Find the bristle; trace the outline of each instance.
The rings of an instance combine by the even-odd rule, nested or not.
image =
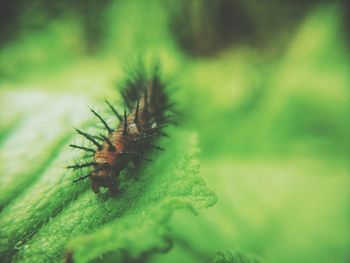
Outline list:
[[[151,160],[145,157],[138,153],[134,152],[122,152],[119,154],[127,154],[137,156],[137,157],[147,161],[151,161]]]
[[[109,107],[118,119],[121,123],[123,119],[122,117],[112,105],[106,100],[105,101],[105,102]]]
[[[79,134],[83,136],[90,141],[100,150],[102,149],[102,146],[93,138],[94,137],[86,133],[79,130],[80,129],[75,129]]]
[[[101,122],[105,127],[107,129],[108,133],[112,133],[113,131],[114,130],[110,128],[107,123],[97,112],[90,108],[90,110]]]
[[[161,131],[162,132],[157,133],[160,135],[166,137],[170,137],[169,134],[166,133]]]
[[[139,99],[137,102],[135,114],[134,122],[137,123],[138,121],[139,106]]]
[[[165,151],[165,149],[161,147],[155,145],[151,145],[149,146],[157,150],[164,151]]]
[[[128,134],[127,127],[128,129],[127,125],[128,127],[127,118],[126,109],[124,109],[124,118],[123,122],[124,126],[123,132],[123,136],[127,136]]]
[[[69,169],[74,169],[72,170],[80,169],[86,167],[93,166],[97,164],[96,162],[88,162],[90,163],[77,164],[69,166],[66,167]]]
[[[149,90],[145,89],[144,94],[144,98],[145,104],[144,108],[146,115],[148,112],[148,91]]]
[[[93,139],[103,142],[104,142],[104,139],[99,136],[94,135],[90,135]]]
[[[124,101],[128,108],[132,107],[131,106],[131,104],[128,99],[128,97],[122,90],[121,95],[122,96]]]
[[[114,145],[112,143],[109,138],[101,134],[100,136],[106,141],[109,147],[108,148],[109,151],[114,152],[116,151],[116,149]]]
[[[78,178],[74,180],[73,179],[73,183],[75,183],[85,179],[91,176],[91,173],[90,173],[86,175]]]
[[[73,148],[79,149],[89,152],[95,153],[96,151],[94,149],[88,148],[85,147],[72,144],[68,145]]]

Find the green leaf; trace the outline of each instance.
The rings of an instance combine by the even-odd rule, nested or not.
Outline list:
[[[168,131],[172,137],[160,140],[161,145],[167,151],[159,153],[153,151],[150,155],[153,161],[144,165],[136,176],[130,172],[123,173],[119,179],[121,192],[117,197],[111,197],[107,192],[96,196],[90,189],[88,180],[74,186],[71,180],[79,175],[63,169],[65,163],[78,156],[68,149],[69,138],[73,132],[69,129],[62,129],[51,136],[51,145],[48,140],[42,141],[38,150],[29,158],[23,158],[23,166],[14,171],[25,171],[25,166],[29,167],[24,177],[8,169],[11,162],[9,153],[1,157],[6,162],[0,179],[9,178],[8,183],[12,187],[4,188],[0,196],[4,207],[0,215],[0,254],[5,260],[17,262],[61,262],[65,255],[74,258],[74,262],[88,262],[105,254],[115,252],[114,259],[118,258],[121,262],[126,256],[134,258],[145,255],[150,252],[164,251],[170,248],[172,238],[169,224],[174,212],[179,209],[185,209],[191,211],[214,205],[216,201],[215,195],[206,186],[199,174],[199,163],[196,157],[197,151],[195,134],[176,127]],[[53,115],[40,112],[35,117],[47,121]],[[28,125],[18,126],[13,136],[23,136],[22,128]],[[20,148],[13,152],[13,156],[24,157]],[[7,140],[3,146],[5,150],[13,146]],[[69,109],[60,113],[60,118],[67,117]],[[28,150],[32,140],[22,147]],[[47,96],[49,100],[57,99],[57,96]],[[40,128],[32,126],[32,129],[40,133]],[[52,107],[58,106],[52,101]],[[38,153],[40,149],[45,153]]]
[[[214,263],[261,263],[261,261],[255,257],[253,256],[248,256],[240,252],[236,251],[233,252],[228,250],[224,250],[226,251],[218,252],[216,257],[214,261]]]

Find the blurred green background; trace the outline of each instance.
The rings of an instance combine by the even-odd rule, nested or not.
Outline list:
[[[154,255],[149,262],[206,262],[224,249],[238,250],[257,255],[266,262],[350,262],[350,167],[349,163],[350,153],[350,7],[346,1],[283,1],[203,0],[137,1],[115,0],[33,1],[15,0],[2,5],[0,9],[0,94],[1,98],[0,147],[30,118],[38,123],[36,131],[26,131],[29,140],[33,133],[38,132],[47,140],[57,139],[60,129],[65,130],[89,118],[87,105],[99,106],[105,98],[118,98],[116,83],[122,77],[124,67],[141,55],[145,59],[159,57],[163,64],[164,74],[177,91],[172,95],[181,113],[180,126],[197,132],[200,147],[201,174],[218,197],[218,204],[196,217],[178,213],[172,222],[175,239],[175,246],[168,254]],[[49,109],[49,105],[55,105],[55,116],[61,120],[56,128],[34,117],[37,112]]]

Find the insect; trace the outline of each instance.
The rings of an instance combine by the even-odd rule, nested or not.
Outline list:
[[[125,103],[124,111],[121,115],[109,101],[105,101],[110,110],[119,121],[119,125],[113,129],[96,111],[90,109],[104,127],[105,134],[93,135],[77,129],[76,132],[91,142],[92,147],[88,147],[72,144],[69,146],[87,152],[92,153],[92,160],[82,163],[76,163],[67,167],[74,170],[83,169],[87,167],[92,167],[91,171],[85,175],[74,180],[75,183],[90,177],[92,190],[96,193],[99,193],[101,187],[107,187],[112,194],[118,193],[118,176],[128,165],[139,166],[141,160],[152,161],[146,156],[151,149],[165,150],[153,144],[157,137],[166,135],[162,130],[171,120],[173,115],[170,114],[174,105],[170,103],[166,90],[166,86],[160,77],[160,69],[159,64],[155,64],[152,69],[150,76],[145,72],[144,66],[140,65],[132,70],[128,78],[124,81],[121,93]]]

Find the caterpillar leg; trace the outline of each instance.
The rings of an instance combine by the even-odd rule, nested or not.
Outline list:
[[[116,176],[115,176],[112,174],[111,173],[108,177],[108,187],[109,191],[113,197],[119,193],[119,188],[117,183]]]

